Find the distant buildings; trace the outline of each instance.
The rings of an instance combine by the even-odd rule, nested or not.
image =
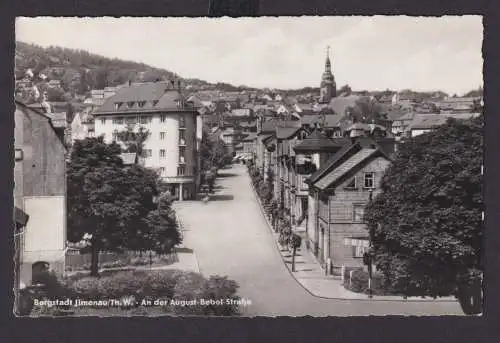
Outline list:
[[[66,150],[63,139],[52,122],[51,118],[45,114],[16,101],[15,122],[15,157],[14,178],[15,182],[14,195],[16,230],[16,234],[20,265],[20,281],[28,286],[41,270],[51,269],[59,273],[64,273],[66,234]]]
[[[165,82],[130,84],[116,90],[116,94],[106,99],[101,107],[93,113],[95,122],[95,136],[103,135],[107,143],[118,141],[118,132],[123,131],[130,127],[135,130],[142,126],[149,131],[149,136],[144,145],[144,156],[141,156],[142,161],[146,167],[156,169],[165,182],[169,185],[171,194],[179,200],[192,199],[195,195],[199,180],[199,157],[197,153],[201,139],[201,118],[195,106],[183,97],[178,84]]]

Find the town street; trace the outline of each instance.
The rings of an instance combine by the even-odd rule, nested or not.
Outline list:
[[[321,299],[310,294],[294,279],[285,266],[275,244],[273,237],[261,212],[250,185],[250,179],[244,165],[235,165],[228,169],[220,170],[220,176],[217,180],[217,190],[211,201],[206,204],[200,201],[176,202],[174,206],[184,226],[184,246],[194,250],[197,257],[200,270],[205,276],[216,274],[226,275],[240,284],[239,295],[253,303],[245,308],[244,316],[302,316],[309,315],[313,316],[388,315],[459,315],[464,314],[457,302],[414,302],[392,301],[344,300]]]

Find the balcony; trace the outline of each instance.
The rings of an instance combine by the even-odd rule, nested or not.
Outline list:
[[[185,164],[185,157],[183,156],[179,156],[179,164]]]

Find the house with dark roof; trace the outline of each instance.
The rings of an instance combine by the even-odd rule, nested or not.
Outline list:
[[[340,275],[343,268],[348,267],[363,267],[363,254],[368,250],[368,232],[365,227],[363,216],[365,207],[370,200],[376,196],[380,188],[380,183],[385,171],[389,167],[391,159],[375,141],[366,137],[358,137],[353,140],[351,144],[346,144],[333,156],[308,178],[309,192],[309,219],[306,234],[306,246],[327,269],[328,273]]]
[[[115,94],[104,101],[103,105],[93,112],[95,136],[103,136],[107,143],[115,142],[121,143],[118,139],[118,132],[123,131],[130,127],[134,129],[144,128],[149,131],[149,136],[144,143],[144,156],[140,156],[141,162],[145,167],[156,169],[168,186],[170,193],[178,200],[192,199],[196,194],[200,179],[199,170],[200,158],[197,152],[201,139],[202,120],[197,107],[182,95],[180,82],[165,82],[131,83],[117,89]]]
[[[449,118],[453,118],[459,120],[467,120],[476,117],[480,115],[480,113],[457,113],[453,114],[433,114],[429,115],[421,114],[417,114],[409,124],[407,133],[409,137],[413,137],[429,132],[446,123]]]
[[[63,138],[58,133],[49,115],[26,105],[16,100],[14,142],[15,153],[14,176],[14,198],[16,230],[16,250],[19,270],[16,271],[16,288],[21,281],[25,286],[31,284],[41,266],[52,270],[59,274],[64,273],[66,234],[66,149]]]

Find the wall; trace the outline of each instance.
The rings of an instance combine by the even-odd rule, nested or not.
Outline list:
[[[65,155],[66,151],[62,142],[57,136],[50,124],[48,118],[41,115],[30,110],[20,111],[16,110],[16,116],[21,115],[24,111],[23,122],[23,142],[22,147],[24,156],[22,161],[23,179],[23,196],[48,196],[65,195]]]
[[[369,190],[363,187],[364,173],[369,172],[374,172],[374,184],[373,199],[380,192],[379,185],[385,171],[391,163],[384,157],[377,157],[363,165],[338,186],[335,189],[335,195],[329,195],[330,209],[327,202],[320,201],[319,206],[320,219],[327,223],[330,214],[329,238],[330,242],[330,256],[333,260],[334,265],[358,266],[362,266],[362,259],[353,257],[353,247],[344,245],[344,239],[354,237],[368,237],[368,233],[363,222],[359,221],[354,221],[353,215],[355,203],[365,205],[369,202]],[[348,190],[344,188],[352,181],[352,177],[356,177],[357,187],[355,190]]]
[[[49,262],[50,268],[61,274],[64,270],[64,256],[66,237],[66,183],[65,148],[62,141],[58,138],[47,117],[41,114],[18,105],[15,114],[16,127],[15,132],[15,143],[16,149],[23,149],[23,161],[15,163],[15,205],[23,210],[30,216],[21,241],[21,264],[20,273],[21,281],[25,284],[31,284],[31,272],[32,264],[38,261]]]

